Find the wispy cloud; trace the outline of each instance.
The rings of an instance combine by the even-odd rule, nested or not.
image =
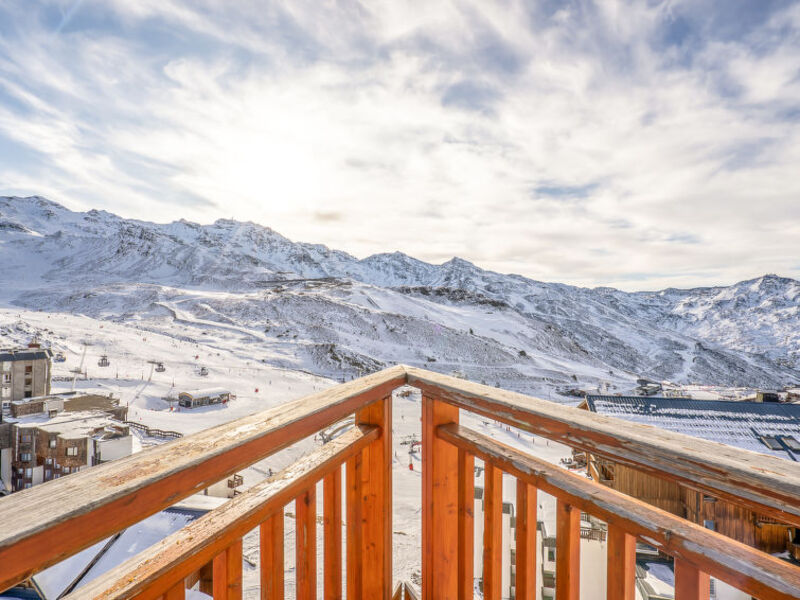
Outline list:
[[[35,4],[10,0],[0,12],[0,192],[48,195],[76,208],[98,207],[141,218],[208,220],[226,216],[261,222],[293,238],[325,243],[360,255],[397,249],[436,262],[458,254],[488,268],[590,285],[607,284],[639,288],[732,281],[768,271],[800,276],[800,178],[800,5],[796,2],[731,0],[737,7],[708,0],[666,0],[662,2],[408,2],[284,3],[158,0],[56,0]]]

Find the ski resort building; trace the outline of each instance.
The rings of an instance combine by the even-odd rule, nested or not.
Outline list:
[[[712,577],[755,599],[800,600],[800,564],[785,552],[780,557],[741,543],[717,529],[709,529],[537,456],[480,431],[480,421],[493,421],[590,454],[594,458],[629,467],[779,523],[800,527],[800,464],[774,452],[759,453],[623,418],[571,407],[415,368],[399,365],[170,442],[0,500],[0,592],[149,518],[180,500],[284,450],[295,450],[299,459],[208,513],[62,597],[66,600],[105,598],[188,598],[192,589],[227,600],[242,599],[245,578],[258,573],[252,584],[261,598],[316,598],[319,586],[326,598],[364,598],[386,600],[419,596],[424,600],[471,599],[480,585],[483,600],[499,600],[513,594],[516,600],[542,599],[545,583],[558,600],[579,600],[583,585],[614,600],[667,598],[654,578],[645,597],[635,586],[662,566],[655,560],[643,574],[636,560],[637,542],[645,542],[671,562],[675,600],[710,600]],[[394,486],[393,391],[406,385],[421,389],[421,498]],[[353,416],[355,426],[307,454],[300,448],[322,430]],[[394,527],[393,506],[413,500],[419,525],[402,532]],[[420,565],[393,562],[395,546],[419,543]],[[555,498],[546,536],[539,529],[540,495]],[[604,561],[584,550],[583,535],[604,537]],[[481,511],[476,512],[475,465],[484,467]],[[514,489],[513,515],[504,512],[504,477]],[[503,548],[513,535],[513,566],[504,563]],[[546,547],[547,570],[536,557]],[[249,532],[259,529],[255,545]]]
[[[227,403],[231,398],[231,392],[224,388],[208,388],[198,390],[182,392],[178,395],[178,402],[179,406],[187,408],[193,408],[210,405]]]
[[[133,451],[133,440],[128,426],[102,411],[64,412],[52,418],[44,414],[28,416],[4,424],[5,432],[0,432],[0,436],[6,445],[0,452],[0,474],[4,488],[8,491],[15,492],[80,471],[84,468],[130,455]]]
[[[800,459],[800,405],[767,401],[763,402],[707,401],[683,398],[589,396],[580,407],[598,414],[695,437],[796,462]],[[666,481],[632,466],[599,457],[589,457],[590,473],[596,481],[712,530],[769,553],[788,552],[800,560],[800,530],[797,526],[740,506],[716,495],[704,492],[676,481]]]
[[[50,350],[40,348],[35,344],[31,344],[31,347],[23,349],[10,349],[0,350],[0,403],[6,405],[10,402],[38,396],[44,396],[50,394],[52,363],[52,354]]]

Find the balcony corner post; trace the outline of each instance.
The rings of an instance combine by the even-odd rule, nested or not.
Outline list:
[[[435,430],[439,425],[458,422],[459,416],[458,408],[423,394],[422,405],[422,518],[423,522],[422,541],[422,600],[456,600],[458,593],[459,484],[458,479],[459,470],[458,448],[438,438]]]

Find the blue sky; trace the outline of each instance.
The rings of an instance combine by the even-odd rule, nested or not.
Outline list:
[[[0,194],[44,195],[75,209],[101,208],[129,217],[160,221],[184,218],[205,223],[220,217],[261,222],[294,239],[328,244],[360,256],[395,249],[437,263],[458,255],[486,268],[548,280],[636,289],[726,283],[771,272],[800,278],[800,3],[763,0],[596,2],[584,1],[298,2],[138,0],[6,1],[0,4]]]

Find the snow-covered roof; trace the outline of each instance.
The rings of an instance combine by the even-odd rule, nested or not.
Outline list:
[[[27,361],[41,359],[47,359],[53,356],[50,349],[30,348],[26,348],[24,349],[4,349],[0,350],[0,362],[9,362],[25,360]]]
[[[112,536],[57,564],[33,576],[34,583],[47,600],[58,598],[68,589],[77,589],[188,524],[199,517],[205,511],[187,510],[169,508],[125,529],[117,536]]]
[[[109,427],[118,427],[123,424],[119,421],[114,419],[108,413],[96,411],[88,411],[84,412],[76,412],[64,413],[52,418],[44,418],[44,413],[18,418],[17,423],[19,427],[33,426],[53,434],[57,434],[66,439],[77,439],[91,436],[95,431]]]
[[[229,389],[224,388],[220,387],[213,387],[209,388],[205,388],[196,390],[189,390],[181,392],[180,394],[186,394],[191,396],[195,398],[218,396],[231,393]]]
[[[789,436],[800,442],[800,404],[723,401],[709,401],[679,398],[624,396],[607,396],[589,395],[586,400],[590,410],[600,414],[619,418],[629,421],[649,425],[692,436],[766,454],[771,454],[785,458],[796,459],[789,450],[769,449],[758,436]]]

